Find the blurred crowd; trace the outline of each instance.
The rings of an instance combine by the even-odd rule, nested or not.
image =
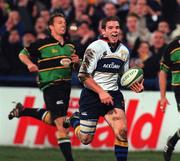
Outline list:
[[[30,44],[38,39],[43,39],[48,36],[49,33],[47,27],[47,23],[52,12],[62,12],[66,17],[68,25],[67,34],[70,40],[76,45],[77,53],[81,59],[87,46],[101,35],[101,19],[107,16],[119,16],[121,23],[121,34],[119,39],[130,49],[130,67],[138,66],[144,69],[145,89],[150,90],[158,90],[158,75],[160,62],[165,48],[167,44],[180,34],[180,0],[0,0],[0,84],[7,84],[11,83],[17,85],[18,77],[20,82],[18,85],[22,85],[29,81],[29,82],[33,81],[35,76],[31,73],[29,73],[25,66],[18,60],[18,55],[23,46],[29,46]],[[74,85],[78,85],[78,80],[74,76],[72,83]]]

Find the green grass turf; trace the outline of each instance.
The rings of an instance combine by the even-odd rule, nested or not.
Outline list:
[[[0,149],[0,161],[64,161],[64,160],[61,153],[60,153],[58,149],[37,149],[25,148],[11,147],[1,146]],[[109,151],[91,150],[81,150],[73,149],[73,150],[75,161],[115,161],[115,158],[113,154],[113,151]],[[128,161],[163,161],[162,152],[151,152],[147,151],[149,152],[130,152],[129,155]],[[180,161],[180,153],[174,153],[173,156],[172,161]]]

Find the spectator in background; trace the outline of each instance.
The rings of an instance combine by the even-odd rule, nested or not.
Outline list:
[[[37,19],[34,27],[35,33],[37,36],[38,38],[38,35],[43,33],[47,33],[47,24],[44,18],[42,17],[38,17]]]
[[[151,36],[151,40],[150,43],[151,47],[150,49],[153,55],[153,56],[157,57],[158,61],[159,62],[162,57],[166,44],[165,42],[165,38],[164,34],[160,31],[154,31]]]
[[[57,12],[59,9],[60,11],[61,4],[60,0],[52,0],[50,1],[51,5],[51,6],[49,10],[51,14],[52,13]]]
[[[148,28],[150,32],[153,32],[157,27],[157,22],[158,22],[160,17],[159,17],[158,13],[157,13],[150,8],[150,6],[148,6],[147,1],[148,0],[137,0],[135,5],[134,10],[130,11],[135,13],[139,16],[140,26],[138,27],[144,28]]]
[[[25,30],[28,31],[33,30],[33,25],[32,14],[31,16],[32,12],[32,2],[27,0],[19,0],[17,3],[17,9],[20,15],[23,25]]]
[[[7,42],[2,42],[2,53],[6,60],[8,61],[9,69],[6,74],[20,75],[21,74],[27,74],[28,72],[27,68],[22,64],[18,58],[18,54],[21,50],[22,48],[21,39],[19,34],[17,30],[18,29],[12,29],[10,32]]]
[[[34,32],[28,31],[26,32],[25,32],[22,38],[22,43],[24,47],[29,47],[31,43],[35,42],[36,40],[36,36]]]
[[[158,16],[161,16],[162,14],[161,9],[162,7],[161,0],[147,0],[148,7],[149,6],[152,10],[153,12],[152,13]]]
[[[0,0],[0,27],[5,23],[8,17],[8,12],[9,14],[10,10],[8,3],[5,2],[5,0]]]
[[[21,18],[18,11],[14,10],[10,12],[9,12],[7,21],[5,22],[4,27],[3,25],[0,29],[0,36],[3,36],[7,34],[13,29],[14,29],[14,28],[18,30],[18,32],[20,35],[21,36],[23,35],[24,31],[24,27],[22,23]]]
[[[178,17],[178,0],[161,0],[162,8],[162,15],[163,19],[164,19],[169,23],[171,30],[174,30],[175,29],[178,18],[177,15]]]
[[[158,25],[158,29],[157,30],[162,32],[163,33],[165,37],[165,41],[166,43],[170,43],[172,40],[170,27],[167,21],[163,20],[159,22]]]
[[[85,50],[90,43],[95,39],[95,35],[94,31],[90,28],[89,23],[85,21],[81,22],[78,25],[77,31],[77,35],[78,39],[74,42],[77,49],[77,52],[80,58],[82,59],[84,55]]]
[[[94,7],[89,5],[88,2],[89,1],[83,0],[73,0],[73,2],[75,9],[75,20],[80,22],[82,21],[86,21],[90,24],[92,24],[92,21],[97,19],[98,18],[94,17],[95,9]]]
[[[65,15],[65,16],[67,20],[68,24],[75,20],[75,12],[72,0],[51,0],[51,7],[49,11],[50,11],[50,13],[56,12],[60,12]]]
[[[73,20],[74,22],[75,14],[75,10],[74,9],[72,0],[60,0],[60,8],[61,12],[65,15],[66,18],[68,23],[72,22]]]
[[[137,66],[143,69],[144,73],[144,86],[146,90],[158,90],[159,88],[158,83],[158,79],[159,65],[157,60],[155,59],[150,50],[150,44],[146,41],[140,41],[140,43],[138,45],[137,50],[133,51],[136,52],[136,57],[131,59],[130,62],[130,66],[132,67]]]
[[[40,17],[42,17],[46,23],[47,25],[50,18],[50,12],[46,9],[43,10],[41,10],[40,13]]]
[[[149,41],[150,39],[150,33],[148,29],[146,27],[142,28],[139,25],[139,18],[137,14],[133,13],[132,13],[127,16],[127,20],[126,24],[127,28],[126,36],[128,47],[131,49],[133,49],[135,46],[140,40]],[[133,56],[135,55],[130,55]]]
[[[148,59],[149,58],[153,55],[152,54],[150,51],[150,46],[148,42],[146,41],[140,41],[139,45],[138,46],[136,51],[133,51],[137,53],[135,54],[136,56],[135,58],[131,58],[130,61],[130,67],[139,66],[137,67],[143,68],[145,67],[145,63]],[[144,72],[144,77],[146,80],[146,72]],[[152,68],[148,69],[151,70],[151,69]],[[149,74],[148,72],[147,74]]]
[[[107,17],[112,16],[116,16],[117,14],[117,10],[116,5],[112,2],[109,2],[105,3],[103,7],[104,15],[105,16]]]
[[[152,35],[150,47],[150,50],[151,56],[146,60],[144,70],[144,74],[146,78],[144,82],[144,86],[146,87],[146,90],[157,90],[159,89],[158,80],[158,75],[160,68],[160,61],[162,57],[165,47],[165,41],[163,33],[159,31],[155,31]]]
[[[174,39],[178,37],[179,35],[180,37],[180,0],[176,0],[177,4],[176,13],[175,12],[176,16],[176,17],[175,21],[176,19],[175,24],[176,22],[175,27],[175,28],[172,32],[171,37],[172,35],[172,39]],[[171,25],[170,23],[169,25]]]
[[[121,25],[122,26],[124,27],[126,22],[126,18],[128,14],[129,10],[129,0],[117,0],[117,16],[120,17]]]

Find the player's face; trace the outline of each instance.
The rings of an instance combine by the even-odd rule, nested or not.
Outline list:
[[[65,34],[66,30],[66,22],[64,18],[62,17],[55,17],[54,20],[53,24],[50,26],[52,31],[56,34],[58,35],[62,35],[61,36]]]
[[[118,42],[120,35],[120,29],[119,22],[117,21],[108,21],[106,24],[105,30],[104,28],[102,31],[103,35],[108,38],[110,43],[114,44]]]

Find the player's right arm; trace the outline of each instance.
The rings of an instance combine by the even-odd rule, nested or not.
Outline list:
[[[98,94],[101,101],[101,103],[108,104],[112,104],[113,106],[113,100],[109,93],[105,91],[102,87],[98,85],[92,77],[92,74],[96,68],[97,64],[98,61],[100,57],[99,52],[99,48],[96,46],[92,46],[91,44],[86,50],[84,55],[83,62],[82,62],[78,76],[80,80],[86,87],[95,92]]]
[[[113,100],[111,96],[108,92],[104,91],[103,88],[98,85],[91,76],[89,77],[84,81],[84,85],[88,87],[90,89],[98,94],[101,101],[101,103],[108,104],[112,104],[113,106]]]
[[[19,54],[19,58],[21,61],[22,62],[25,64],[30,72],[37,72],[38,70],[38,69],[37,65],[32,62],[30,58],[28,50],[25,48],[22,50],[21,51]]]

